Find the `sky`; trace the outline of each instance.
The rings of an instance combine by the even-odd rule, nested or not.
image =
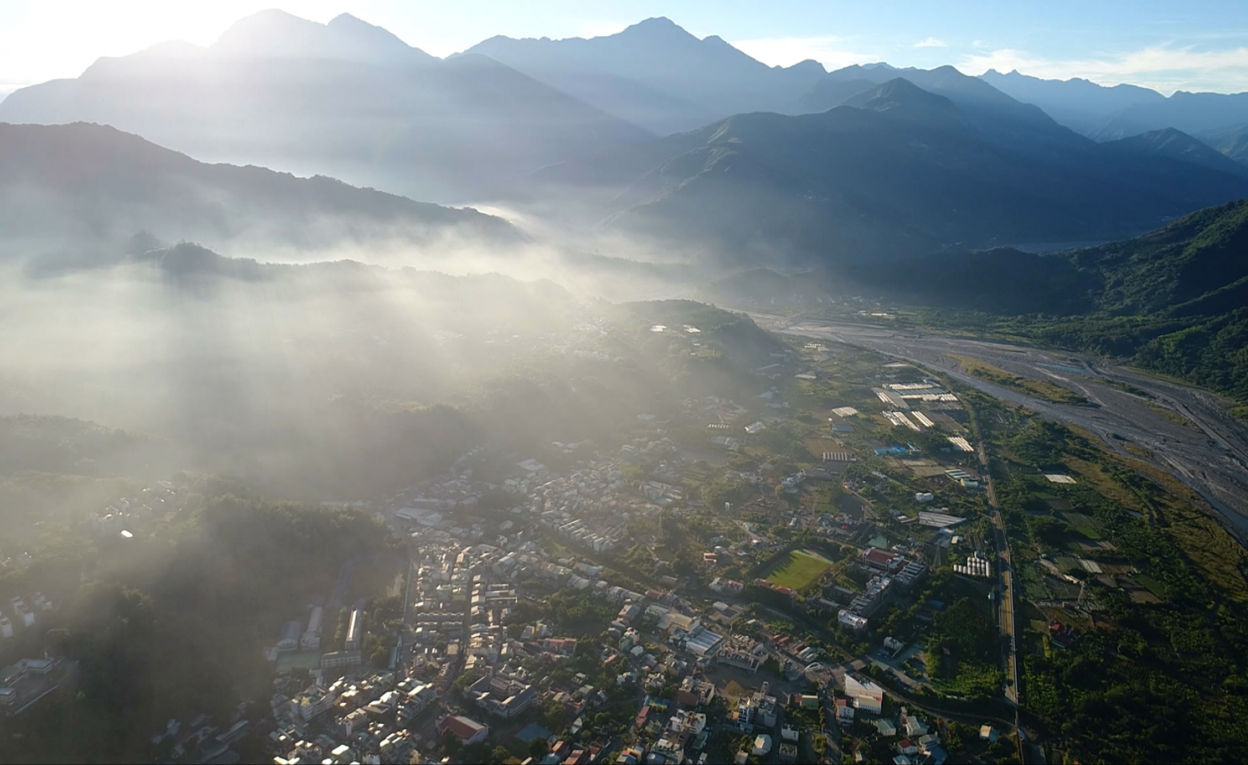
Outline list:
[[[733,0],[615,0],[609,3],[578,0],[221,0],[194,2],[177,0],[0,0],[0,97],[17,88],[51,79],[77,76],[98,57],[124,55],[170,39],[209,45],[238,18],[273,6],[322,23],[345,11],[390,30],[408,43],[440,57],[457,52],[493,35],[555,38],[611,34],[650,16],[666,16],[699,37],[716,34],[763,62],[781,66],[812,58],[830,69],[883,60],[895,66],[930,67],[949,63],[972,75],[990,68],[1058,79],[1081,77],[1106,85],[1131,83],[1154,88],[1168,95],[1176,90],[1248,92],[1248,17],[1243,0],[1080,0],[1047,0],[1043,2],[932,0],[774,0],[770,3]]]

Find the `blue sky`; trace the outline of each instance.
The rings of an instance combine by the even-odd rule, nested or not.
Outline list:
[[[236,19],[275,6],[321,23],[344,11],[389,29],[407,42],[436,55],[448,55],[492,35],[565,37],[610,34],[646,17],[664,15],[700,37],[716,34],[768,64],[789,64],[810,57],[830,67],[884,60],[896,66],[928,67],[949,63],[972,75],[991,67],[1049,78],[1083,77],[1105,84],[1128,82],[1153,87],[1167,94],[1175,90],[1248,91],[1248,6],[1243,0],[1133,1],[962,2],[958,0],[790,1],[686,0],[682,2],[551,0],[218,0],[213,3],[178,0],[0,0],[0,96],[22,85],[77,75],[99,56],[123,55],[172,38],[208,45]]]

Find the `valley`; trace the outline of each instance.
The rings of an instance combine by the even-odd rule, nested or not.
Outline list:
[[[76,6],[74,33],[32,0],[0,2],[0,763],[491,765],[1050,765],[1242,761],[1248,712],[1248,91],[1248,33],[1193,3],[1179,25],[1147,3],[1125,14],[1086,4],[1064,31],[1061,9],[995,3],[992,14],[932,3],[683,4],[681,15],[616,23],[620,9],[552,3],[300,3],[318,16],[199,3]]]
[[[1013,345],[975,339],[923,334],[859,325],[787,320],[781,317],[751,314],[762,327],[783,333],[832,340],[858,346],[929,367],[1002,400],[1024,406],[1048,418],[1083,428],[1099,437],[1113,451],[1164,470],[1193,489],[1218,510],[1226,527],[1242,541],[1248,538],[1248,424],[1228,413],[1232,404],[1210,392],[1151,376],[1091,355]],[[1093,406],[1054,403],[983,379],[963,370],[952,355],[972,357],[1025,378],[1056,383],[1085,397]],[[1148,451],[1127,450],[1130,443]]]

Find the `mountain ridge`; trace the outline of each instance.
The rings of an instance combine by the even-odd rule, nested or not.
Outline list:
[[[417,247],[456,237],[501,246],[520,244],[527,238],[504,220],[469,209],[455,209],[416,201],[370,189],[356,188],[335,179],[319,176],[303,178],[258,167],[205,163],[111,127],[80,123],[58,126],[0,124],[0,232],[13,249],[23,242],[46,240],[50,231],[63,246],[91,244],[119,251],[140,230],[165,241],[196,239],[228,251],[246,242],[275,242],[320,253],[349,243],[380,242],[392,237]]]
[[[559,160],[650,136],[647,132],[488,58],[472,56],[443,61],[412,48],[385,30],[340,16],[327,26],[275,11],[244,18],[206,50],[163,46],[133,55],[96,60],[80,77],[21,88],[0,102],[0,122],[55,124],[86,122],[109,124],[208,161],[267,165],[304,175],[323,174],[413,197],[453,202],[482,197],[494,185]]]
[[[768,67],[714,34],[701,40],[665,17],[655,17],[632,25],[617,33],[590,38],[511,38],[498,34],[464,51],[488,56],[619,117],[661,135],[690,130],[737,113],[760,111],[795,112],[799,94],[826,71],[814,61],[804,61],[789,67]],[[667,106],[656,110],[647,99]]]
[[[663,241],[684,242],[699,259],[716,250],[735,263],[759,258],[757,265],[912,255],[952,247],[989,247],[1024,241],[1082,241],[1130,236],[1204,205],[1248,195],[1248,179],[1128,145],[1110,149],[1060,128],[1048,150],[1016,149],[985,134],[982,124],[951,101],[884,70],[896,82],[855,95],[860,108],[844,104],[824,112],[795,116],[761,112],[734,116],[702,128],[552,166],[534,176],[533,185],[580,201],[598,199],[600,225]],[[1067,138],[1075,148],[1057,151]]]

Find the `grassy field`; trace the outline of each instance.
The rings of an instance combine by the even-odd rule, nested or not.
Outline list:
[[[967,356],[948,354],[955,359],[965,371],[979,378],[1049,402],[1079,405],[1087,405],[1091,402],[1082,396],[1052,382],[1017,376],[995,366]]]
[[[310,652],[279,653],[276,663],[276,673],[288,672],[293,669],[301,669],[314,670],[320,667],[320,651]]]
[[[811,550],[793,550],[787,560],[783,560],[764,578],[778,586],[788,587],[799,591],[817,581],[834,563]]]

